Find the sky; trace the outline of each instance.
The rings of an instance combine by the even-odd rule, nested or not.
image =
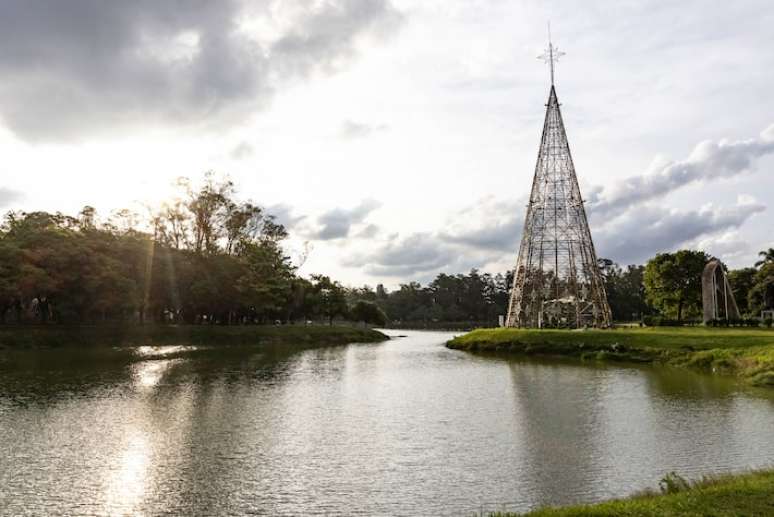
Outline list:
[[[0,3],[0,210],[42,210],[75,213],[89,203],[105,221],[115,209],[128,208],[145,214],[173,195],[176,177],[201,178],[208,169],[235,182],[240,198],[263,205],[290,229],[286,249],[305,275],[322,272],[351,285],[426,282],[440,272],[505,272],[515,264],[550,84],[547,66],[537,59],[546,44],[549,20],[554,44],[566,53],[556,66],[556,87],[598,255],[623,264],[642,263],[657,253],[687,247],[704,249],[734,267],[752,265],[759,250],[774,246],[774,35],[774,6],[767,0],[714,1],[362,0],[141,0],[134,2],[7,0]]]

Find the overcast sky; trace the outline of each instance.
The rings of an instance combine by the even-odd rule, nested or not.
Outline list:
[[[296,258],[308,242],[309,256],[300,273],[324,272],[351,285],[424,281],[439,272],[504,271],[514,263],[534,167],[549,86],[547,67],[535,58],[546,44],[546,23],[550,18],[554,43],[567,54],[557,66],[557,90],[598,253],[624,264],[642,262],[659,251],[699,246],[735,267],[751,264],[759,250],[774,246],[774,7],[769,0],[712,1],[348,0],[177,1],[7,0],[0,2],[0,208],[76,212],[87,202],[106,218],[113,208],[156,206],[170,193],[175,177],[197,177],[210,168],[236,181],[241,197],[269,207],[291,230],[288,252]]]

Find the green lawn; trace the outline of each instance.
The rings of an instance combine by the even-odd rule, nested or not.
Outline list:
[[[547,508],[524,514],[506,514],[496,513],[491,516],[501,517],[522,515],[532,517],[628,517],[658,517],[683,516],[687,517],[774,516],[774,470],[748,473],[743,475],[714,477],[694,483],[675,493],[662,495],[648,494],[620,500],[615,500],[592,505],[582,505],[560,508]]]
[[[453,339],[446,345],[451,348],[472,351],[510,353],[524,355],[553,355],[579,357],[585,360],[611,360],[659,363],[698,368],[715,372],[737,375],[756,385],[774,385],[774,330],[766,329],[691,327],[632,327],[606,330],[592,329],[580,330],[526,329],[479,329]]]
[[[375,330],[345,326],[308,326],[304,325],[260,326],[156,325],[116,325],[70,326],[49,325],[45,326],[0,326],[0,349],[7,348],[77,346],[199,345],[252,345],[256,344],[305,345],[309,346],[358,342],[376,342],[388,339],[385,335]]]

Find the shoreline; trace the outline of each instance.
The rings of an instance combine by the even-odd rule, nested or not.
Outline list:
[[[353,343],[374,343],[388,340],[389,336],[373,329],[344,326],[302,325],[265,326],[259,325],[231,326],[179,325],[107,325],[77,326],[40,325],[36,326],[0,326],[0,352],[7,350],[55,348],[136,347],[142,346],[193,345],[226,346],[239,345],[332,346]]]
[[[644,517],[679,516],[694,516],[771,515],[774,511],[774,468],[757,470],[736,474],[726,474],[706,476],[696,481],[689,481],[673,473],[665,476],[660,483],[661,493],[650,489],[625,498],[609,500],[597,503],[541,508],[525,513],[495,512],[489,513],[489,517],[533,517],[640,516]]]
[[[774,331],[754,329],[682,328],[642,328],[600,330],[508,329],[478,329],[454,338],[446,343],[447,348],[470,352],[508,354],[523,356],[568,357],[586,361],[631,362],[691,368],[709,373],[735,376],[754,386],[774,387]]]

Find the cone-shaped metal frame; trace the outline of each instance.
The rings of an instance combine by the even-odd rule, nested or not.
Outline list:
[[[606,327],[611,325],[612,317],[585,212],[555,89],[552,84],[548,102],[542,137],[514,277],[506,321],[507,327],[565,327],[576,328],[585,326]]]

